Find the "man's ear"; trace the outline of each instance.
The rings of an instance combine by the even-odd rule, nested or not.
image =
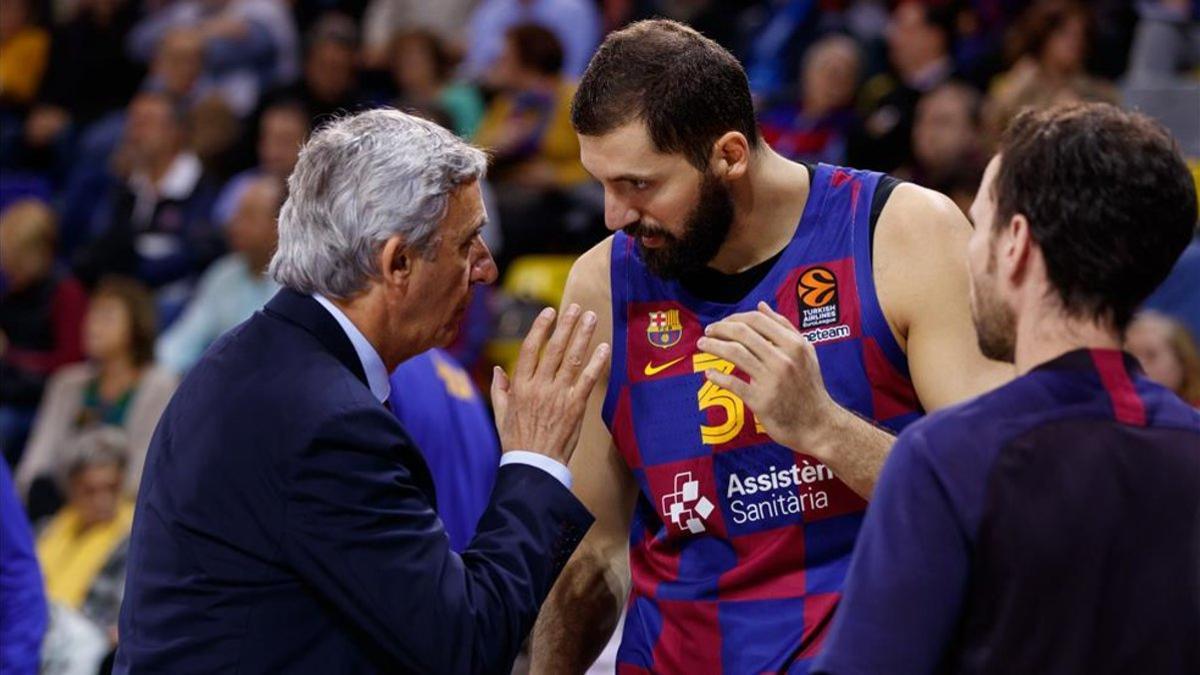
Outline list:
[[[737,180],[744,176],[749,167],[750,159],[750,149],[748,140],[741,132],[731,131],[723,135],[714,142],[713,149],[710,159],[710,165],[717,177],[729,180]]]
[[[1001,247],[1002,256],[1005,260],[1004,268],[1007,276],[1015,284],[1019,284],[1029,272],[1030,265],[1034,252],[1035,245],[1028,220],[1024,215],[1017,213],[1011,217],[1003,234],[1004,241]]]
[[[390,286],[400,286],[407,285],[411,274],[415,257],[413,252],[401,235],[395,235],[386,240],[379,255],[379,267],[384,284]]]

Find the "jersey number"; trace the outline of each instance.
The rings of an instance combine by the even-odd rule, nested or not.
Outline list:
[[[746,411],[744,402],[733,393],[706,380],[698,392],[698,405],[701,412],[716,407],[724,411],[724,421],[714,425],[701,424],[700,428],[702,443],[708,445],[718,445],[730,442],[739,435],[745,424]],[[693,355],[693,372],[700,373],[710,369],[725,374],[733,373],[735,366],[730,362],[705,352]],[[762,425],[755,420],[755,428],[758,433],[764,433]]]

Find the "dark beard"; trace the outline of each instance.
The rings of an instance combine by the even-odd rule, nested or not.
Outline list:
[[[732,198],[726,186],[714,175],[705,172],[701,185],[699,200],[685,220],[683,234],[677,237],[659,228],[646,226],[640,221],[624,229],[625,233],[637,241],[639,254],[646,267],[656,276],[666,279],[677,279],[700,270],[714,258],[728,235],[734,215],[734,208]],[[656,249],[643,248],[639,235],[657,235],[663,237],[665,245]]]
[[[1015,314],[994,295],[994,287],[972,277],[971,282],[973,287],[975,300],[972,306],[972,318],[977,335],[977,341],[982,354],[989,359],[1010,363],[1015,359]],[[990,251],[986,272],[989,278],[995,275],[995,252],[993,247]]]

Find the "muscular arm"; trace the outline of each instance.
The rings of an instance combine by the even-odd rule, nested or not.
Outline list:
[[[601,412],[608,381],[606,376],[591,395],[576,449],[570,464],[575,494],[595,517],[596,522],[564,569],[542,609],[533,631],[531,669],[532,673],[582,673],[592,664],[607,643],[618,620],[629,585],[628,546],[630,519],[637,489],[602,420]],[[573,302],[596,312],[598,319],[594,341],[610,341],[612,324],[609,288],[609,239],[580,258],[571,272],[563,300],[564,307]]]
[[[979,351],[969,305],[969,278],[965,254],[971,226],[956,205],[942,194],[910,184],[898,185],[881,213],[874,244],[873,267],[880,304],[906,357],[914,386],[921,404],[928,412],[952,405],[997,387],[1013,377],[1012,366],[988,360]],[[869,499],[895,438],[889,433],[853,416],[835,415],[825,444],[816,448],[813,453],[856,492]]]
[[[906,353],[917,396],[926,411],[945,407],[992,389],[1012,377],[1011,366],[986,360],[979,351],[969,308],[969,283],[965,251],[970,232],[966,218],[946,196],[909,184],[898,186],[880,215],[874,248],[873,268],[881,306],[896,339]],[[720,373],[709,373],[709,379],[747,401],[775,441],[818,459],[860,496],[869,499],[895,437],[833,402],[825,390],[815,350],[787,320],[764,306],[757,312],[736,315],[712,325],[700,348],[731,361],[752,377],[749,384]]]
[[[909,184],[898,186],[881,213],[876,235],[873,266],[881,307],[906,354],[913,383],[923,408],[930,411],[953,405],[997,387],[1014,377],[1013,366],[986,359],[980,352],[969,308],[969,276],[965,254],[971,228],[964,214],[945,195]]]

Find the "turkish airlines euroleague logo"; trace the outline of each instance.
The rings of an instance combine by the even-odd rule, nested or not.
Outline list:
[[[823,267],[814,267],[803,273],[799,281],[798,292],[801,302],[808,308],[817,308],[826,306],[835,300],[837,292],[837,281],[833,272]]]
[[[836,275],[827,267],[815,266],[802,273],[798,282],[797,291],[801,313],[801,329],[810,329],[837,323],[840,317],[838,305],[838,283]]]

